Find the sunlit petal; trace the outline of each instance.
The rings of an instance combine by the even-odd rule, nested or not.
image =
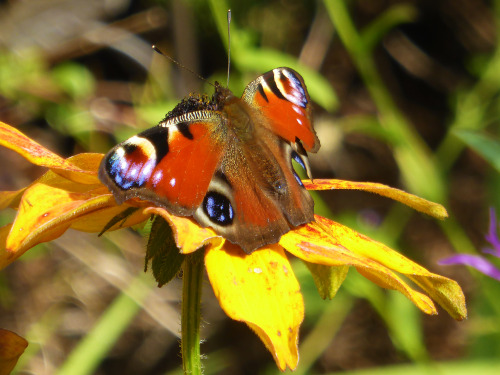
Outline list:
[[[43,175],[28,186],[17,191],[6,191],[0,192],[0,210],[8,207],[17,209],[20,201],[25,191],[32,186],[36,184],[42,184],[59,189],[67,190],[68,192],[79,193],[91,192],[95,195],[102,194],[109,194],[109,190],[99,182],[92,184],[85,184],[77,181],[73,181],[62,176],[54,170],[49,170]],[[88,181],[93,177],[87,175],[79,175],[84,177]],[[68,176],[72,174],[78,175],[78,173],[64,171]]]
[[[288,251],[301,259],[311,263],[322,264],[328,266],[354,266],[364,276],[384,288],[397,290],[403,294],[408,298],[418,307],[427,314],[436,314],[437,312],[431,299],[425,295],[412,289],[402,279],[389,269],[373,260],[361,255],[355,253],[343,245],[345,238],[335,238],[325,229],[323,225],[313,222],[284,235],[279,243]]]
[[[71,181],[83,184],[101,184],[101,183],[97,175],[100,163],[104,155],[99,153],[81,153],[70,157],[66,160],[76,167],[81,168],[77,171],[61,169],[53,169],[54,172],[61,176],[66,178]]]
[[[446,209],[441,205],[424,199],[401,190],[397,189],[378,183],[349,181],[333,179],[314,179],[313,181],[309,180],[304,180],[303,182],[305,187],[309,190],[330,190],[335,189],[358,190],[367,191],[373,193],[395,200],[426,214],[441,219],[445,219],[448,215]]]
[[[203,246],[210,245],[214,247],[219,247],[225,240],[214,232],[211,228],[204,228],[199,226],[193,219],[186,217],[182,217],[171,215],[169,212],[162,208],[156,207],[149,207],[144,210],[144,213],[151,214],[156,214],[162,216],[171,226],[174,233],[174,237],[178,248],[180,248],[183,254],[189,254],[199,249]]]
[[[304,307],[299,285],[288,260],[282,248],[276,245],[272,245],[249,254],[244,253],[242,249],[235,245],[226,242],[223,249],[210,248],[206,251],[205,260],[207,270],[210,281],[221,306],[228,316],[236,320],[245,322],[255,331],[273,355],[278,366],[282,371],[287,366],[294,370],[298,361],[298,350],[297,346],[298,330],[304,315]]]
[[[454,318],[460,320],[466,318],[466,314],[465,298],[462,290],[456,281],[447,278],[430,272],[424,268],[383,244],[373,240],[341,224],[316,215],[316,222],[321,225],[325,231],[329,233],[332,238],[337,238],[341,245],[358,254],[370,259],[374,260],[378,263],[394,271],[404,274],[426,292],[435,301],[439,304]]]
[[[112,219],[126,210],[132,207],[134,207],[127,204],[121,204],[123,205],[104,208],[94,211],[90,211],[76,218],[71,223],[70,229],[73,229],[84,232],[96,233],[100,233],[110,221]],[[148,220],[151,214],[145,213],[143,209],[138,209],[119,222],[105,230],[107,231],[112,231],[128,227],[135,226]]]
[[[21,196],[25,189],[20,189],[22,190],[14,191],[0,191],[0,210],[2,210],[8,207],[16,207]]]
[[[10,149],[16,152],[25,158],[33,164],[50,168],[54,168],[78,172],[82,172],[81,169],[42,146],[16,129],[0,121],[0,145]]]
[[[7,250],[21,254],[31,247],[40,242],[41,237],[47,230],[55,230],[59,233],[58,228],[66,230],[74,221],[83,215],[92,212],[116,205],[112,194],[93,195],[89,193],[74,193],[63,189],[59,189],[43,184],[35,184],[26,190],[20,203],[19,210],[6,243]]]

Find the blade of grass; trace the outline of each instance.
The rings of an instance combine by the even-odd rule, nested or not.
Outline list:
[[[369,47],[356,29],[347,9],[346,1],[337,0],[324,0],[328,13],[342,41],[358,70],[379,111],[380,123],[387,132],[394,148],[394,154],[409,190],[432,201],[443,202],[445,198],[445,187],[441,177],[433,161],[431,152],[404,115],[400,112],[378,73]]]
[[[89,333],[71,353],[65,362],[56,373],[58,375],[84,375],[93,374],[99,365],[125,330],[126,330],[132,320],[141,309],[141,304],[151,292],[154,286],[145,284],[146,275],[141,271],[129,284],[127,288],[116,298]]]
[[[338,107],[338,99],[330,83],[321,75],[317,72],[303,65],[299,64],[296,57],[271,49],[254,46],[250,38],[245,37],[245,30],[238,29],[237,24],[238,15],[233,14],[233,22],[231,26],[231,60],[234,66],[243,72],[262,73],[281,66],[286,66],[297,70],[303,77],[307,85],[308,91],[313,101],[317,103],[327,110],[332,111]],[[216,23],[217,29],[222,41],[227,49],[227,24],[226,13],[229,8],[228,3],[223,0],[210,0],[209,3],[212,15]]]
[[[471,374],[492,375],[498,374],[498,370],[500,367],[500,361],[490,360],[481,361],[477,360],[474,361],[462,361],[438,363],[437,362],[427,365],[405,365],[387,366],[366,370],[342,372],[343,375],[398,375],[402,374],[409,375],[425,375],[429,374],[452,375],[467,375]]]

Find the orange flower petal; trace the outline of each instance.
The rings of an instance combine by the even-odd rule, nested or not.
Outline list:
[[[341,244],[353,252],[375,261],[380,264],[397,272],[404,274],[431,296],[431,298],[443,307],[454,319],[461,320],[467,316],[467,312],[465,302],[465,298],[461,289],[457,282],[447,278],[430,272],[423,267],[408,259],[399,253],[382,244],[356,232],[349,228],[326,218],[316,216],[316,222],[324,227],[333,238],[341,239]]]
[[[96,211],[92,211],[76,218],[71,224],[70,228],[73,229],[84,232],[97,233],[101,232],[110,221],[112,219],[127,209],[134,206],[123,204],[122,205],[103,208]],[[128,216],[105,231],[112,231],[137,225],[148,220],[151,215],[146,213],[141,209],[139,209]]]
[[[13,224],[9,224],[2,227],[0,227],[0,269],[2,269],[9,264],[13,254],[10,252],[6,251],[6,242],[7,238]]]
[[[216,234],[211,228],[204,228],[199,226],[193,219],[186,217],[181,217],[172,215],[165,209],[157,207],[149,207],[143,210],[145,214],[156,214],[161,216],[171,225],[177,246],[183,254],[189,254],[199,249],[204,246],[208,246],[217,247],[221,246],[225,239]]]
[[[96,195],[100,193],[105,194],[109,194],[109,190],[95,177],[90,175],[84,175],[76,172],[56,170],[50,170],[40,177],[27,187],[24,188],[17,191],[8,191],[0,192],[0,209],[4,209],[8,207],[17,208],[24,192],[30,187],[38,183],[42,183],[49,186],[66,190],[70,192],[78,192],[82,193],[87,192],[92,192]],[[80,154],[76,156],[85,155],[101,155],[99,154]],[[69,178],[62,177],[63,173]]]
[[[25,339],[14,333],[10,331],[4,329],[0,329],[0,375],[7,375],[11,373],[15,366],[20,356],[21,356],[28,345],[28,343]]]
[[[3,246],[0,250],[0,270],[4,268],[20,257],[22,255],[30,248],[40,243],[49,242],[59,237],[64,234],[67,229],[68,229],[69,225],[63,225],[61,226],[53,227],[45,230],[34,240],[27,246],[19,251],[16,248],[16,251],[12,251],[6,248],[6,241],[1,245]]]
[[[309,180],[303,180],[304,187],[309,190],[330,190],[334,189],[361,190],[371,192],[400,202],[414,209],[434,217],[441,219],[448,217],[447,211],[442,205],[432,202],[398,189],[393,188],[383,184],[366,182],[359,182],[331,179],[314,179],[313,181]]]
[[[417,307],[427,314],[438,314],[434,305],[431,299],[427,296],[410,288],[402,279],[389,269],[373,260],[357,254],[353,252],[345,245],[350,239],[334,237],[321,225],[316,222],[315,221],[287,233],[281,238],[280,243],[285,249],[299,258],[311,263],[321,264],[329,266],[342,266],[347,265],[354,266],[361,274],[380,286],[387,289],[393,289],[399,291],[412,301]],[[354,235],[360,235],[353,231]],[[377,244],[374,240],[373,243]]]
[[[210,248],[206,250],[205,263],[210,282],[222,308],[230,318],[244,322],[254,330],[272,354],[279,368],[283,371],[288,367],[294,370],[297,365],[298,359],[298,330],[304,316],[304,307],[300,287],[289,262],[282,248],[277,245],[267,246],[247,255],[241,248],[228,242],[221,248]]]
[[[98,178],[97,173],[101,161],[104,156],[103,154],[95,153],[82,153],[73,156],[67,159],[66,160],[76,167],[80,168],[78,171],[62,169],[54,169],[54,172],[61,176],[66,178],[71,181],[84,184],[102,184]]]
[[[116,205],[113,197],[110,193],[96,196],[89,193],[75,193],[43,184],[37,183],[27,189],[21,199],[19,210],[6,243],[7,250],[20,255],[30,248],[46,239],[46,231],[50,230],[52,234],[50,240],[61,234],[78,218],[85,214]]]
[[[70,162],[64,159],[37,143],[16,129],[0,121],[0,145],[10,149],[16,152],[25,158],[33,164],[50,168],[64,169],[69,171],[82,172],[82,170],[74,165]]]
[[[10,207],[17,206],[20,196],[25,189],[22,189],[18,191],[4,191],[0,192],[0,210],[2,210],[8,207]]]

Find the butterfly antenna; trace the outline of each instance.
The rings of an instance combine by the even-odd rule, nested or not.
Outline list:
[[[231,11],[229,8],[227,14],[228,35],[228,58],[227,77],[227,82],[226,87],[229,87],[230,65],[231,55],[230,50],[231,52],[230,33],[231,15]]]
[[[203,77],[189,68],[179,62],[168,55],[162,52],[156,45],[152,45],[152,49],[159,54],[164,57],[168,59],[175,64],[181,68],[184,69],[197,77],[203,81],[215,87],[215,85],[207,80],[207,79]]]

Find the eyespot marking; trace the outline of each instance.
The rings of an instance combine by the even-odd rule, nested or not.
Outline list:
[[[234,217],[234,213],[233,208],[229,199],[219,192],[212,191],[208,192],[204,199],[203,204],[203,211],[212,222],[217,225],[223,226],[227,226],[232,224]]]

